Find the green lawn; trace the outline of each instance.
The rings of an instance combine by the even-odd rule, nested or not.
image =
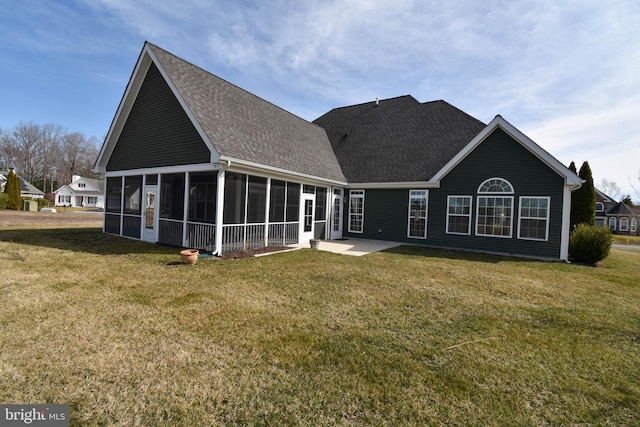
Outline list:
[[[218,425],[341,425],[404,426],[445,425],[498,426],[584,425],[597,426],[640,425],[640,251],[613,250],[600,269],[406,246],[357,258],[306,249],[235,261],[200,260],[195,266],[179,265],[178,249],[110,237],[95,229],[45,229],[23,230],[0,228],[0,403],[65,403],[71,406],[71,425],[173,426]]]

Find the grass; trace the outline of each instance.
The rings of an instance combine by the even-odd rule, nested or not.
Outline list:
[[[195,266],[180,265],[177,249],[106,236],[97,229],[0,229],[0,403],[68,403],[71,408],[71,425],[259,425],[408,425],[535,426],[546,425],[640,425],[640,251],[613,250],[600,269],[407,246],[356,258],[318,251],[302,250],[235,261],[200,260]]]
[[[640,246],[640,236],[633,236],[615,235],[614,233],[613,238],[613,243],[616,244],[620,244],[631,245]]]

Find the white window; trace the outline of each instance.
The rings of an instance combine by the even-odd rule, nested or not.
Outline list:
[[[482,183],[478,189],[476,224],[476,235],[480,236],[512,238],[513,210],[513,196],[505,196],[502,194],[513,194],[513,188],[509,182],[501,178],[491,178]],[[493,194],[491,196],[483,194]]]
[[[426,234],[427,211],[428,201],[428,190],[410,190],[409,201],[408,235],[408,237],[426,239]]]
[[[351,190],[349,197],[349,232],[358,233],[363,233],[364,213],[364,190]]]
[[[625,217],[620,219],[619,228],[620,226],[619,230],[624,232],[628,231],[628,218]]]
[[[596,202],[596,212],[603,212],[604,210],[604,204],[600,202]]]
[[[78,183],[79,188],[85,188],[86,186],[86,184],[84,183]]]
[[[471,232],[471,220],[472,198],[471,196],[448,196],[447,219],[446,229],[448,234],[458,234],[469,235]]]
[[[617,222],[615,217],[610,217],[609,220],[609,227],[612,231],[616,231],[617,227],[616,228]]]
[[[548,239],[550,205],[550,197],[520,197],[518,238],[522,239],[547,241]]]
[[[636,218],[632,218],[631,221],[631,226],[630,230],[633,234],[634,233],[637,231],[637,222]]]
[[[71,203],[71,196],[69,195],[59,195],[58,198],[58,203],[62,204],[65,203]]]

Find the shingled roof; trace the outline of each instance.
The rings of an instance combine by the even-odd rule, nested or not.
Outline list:
[[[333,109],[313,122],[325,129],[348,182],[353,183],[370,183],[428,181],[487,125],[442,100],[422,103],[411,96],[407,95],[399,97]]]
[[[223,158],[235,159],[279,169],[337,181],[345,182],[345,178],[324,129],[309,122],[188,62],[150,43],[146,43],[145,47],[149,49],[178,92],[214,147]]]

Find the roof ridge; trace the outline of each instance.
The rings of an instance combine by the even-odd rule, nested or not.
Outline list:
[[[315,127],[319,127],[318,125],[297,115],[286,109],[248,90],[243,88],[236,84],[218,75],[175,54],[146,40],[145,43],[154,48],[160,50],[164,53],[169,55],[203,72],[208,75],[237,89],[284,112],[291,116],[303,121]]]

